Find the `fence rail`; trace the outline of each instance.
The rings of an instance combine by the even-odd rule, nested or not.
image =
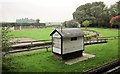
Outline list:
[[[28,42],[26,43],[22,43],[10,46],[12,47],[10,48],[14,50],[17,49],[22,49],[26,48],[30,49],[32,47],[42,46],[51,45],[53,43],[51,42],[32,42],[32,40],[29,44]]]
[[[104,39],[111,40],[116,39],[120,39],[120,36],[110,36],[106,37],[97,37],[100,39]]]
[[[41,40],[37,40],[37,41],[26,41],[26,42],[19,42],[17,44],[11,46],[11,49],[10,52],[16,50],[15,52],[21,52],[21,51],[29,51],[29,50],[35,50],[35,49],[46,48],[48,52],[48,48],[50,48],[52,44],[52,42],[50,40],[42,40],[42,41]],[[107,40],[106,39],[99,39],[99,40],[91,41],[89,40],[89,41],[86,41],[84,42],[84,45],[99,44],[99,43],[107,43]],[[11,52],[14,53],[14,52]],[[18,50],[18,51],[17,51]]]
[[[98,39],[94,40],[90,40],[84,41],[84,45],[89,45],[94,44],[107,43],[107,39]]]
[[[20,41],[16,42],[10,42],[13,44],[25,43],[29,43],[38,42],[48,42],[52,40],[35,40],[33,41],[22,41],[18,42]]]
[[[31,49],[35,49],[35,48],[38,49],[38,48],[46,48],[46,49],[49,48],[52,44],[51,40],[36,40],[36,41],[25,41],[25,42],[16,42],[16,44],[11,46],[11,50],[10,51],[12,51],[12,50],[18,50],[18,49],[28,49],[29,50],[30,49],[31,50]],[[120,36],[111,36],[111,37],[98,37],[93,39],[93,40],[92,39],[86,39],[86,37],[84,38],[84,45],[100,44],[100,43],[107,43],[109,39],[116,39],[116,38],[120,38]],[[46,47],[48,47],[46,48]]]

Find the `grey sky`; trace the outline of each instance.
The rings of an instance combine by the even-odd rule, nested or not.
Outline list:
[[[15,22],[16,19],[27,18],[37,19],[38,17],[41,21],[42,22],[61,22],[72,19],[72,14],[76,9],[77,7],[86,3],[89,3],[97,1],[103,1],[107,6],[111,6],[109,5],[113,4],[119,0],[3,0],[1,1],[0,2],[0,15],[3,17],[0,17],[0,22],[4,21],[9,22]]]

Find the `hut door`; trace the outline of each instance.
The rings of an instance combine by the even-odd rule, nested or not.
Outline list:
[[[53,40],[54,45],[53,46],[57,48],[61,49],[61,39],[59,38],[55,38],[53,39],[54,41]]]
[[[59,38],[54,38],[53,41],[53,52],[60,54],[61,54],[61,39]]]

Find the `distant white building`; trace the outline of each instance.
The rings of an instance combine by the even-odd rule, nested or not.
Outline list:
[[[63,23],[61,22],[46,22],[46,24],[51,25],[61,25]]]
[[[23,18],[21,19],[16,19],[16,23],[36,23],[37,21],[33,19]]]
[[[54,54],[54,55],[59,57],[64,60],[70,59],[82,56],[82,53],[84,49],[84,35],[83,31],[82,31],[78,28],[67,28],[63,29],[56,29],[50,34],[52,37],[52,44],[53,42],[52,47],[52,51]]]

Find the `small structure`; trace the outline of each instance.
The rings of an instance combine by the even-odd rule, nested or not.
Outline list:
[[[84,33],[78,28],[67,28],[63,29],[56,29],[49,35],[52,36],[52,44],[53,42],[52,47],[52,51],[54,54],[56,56],[64,60],[72,59],[78,57],[82,56],[82,53],[84,49]]]

